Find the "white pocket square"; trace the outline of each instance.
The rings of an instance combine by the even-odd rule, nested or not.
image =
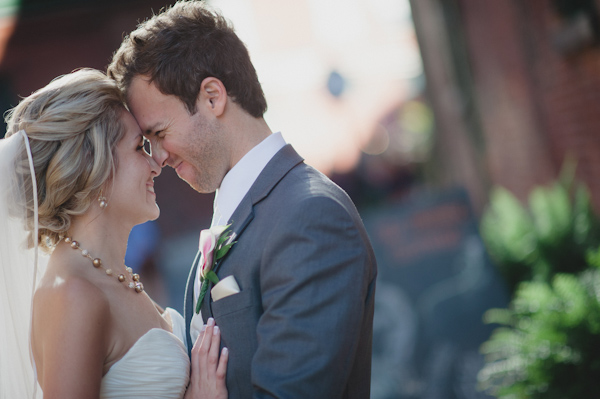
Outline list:
[[[240,289],[234,276],[228,276],[217,283],[211,290],[211,296],[213,301],[215,302],[221,299],[226,297],[240,292]]]

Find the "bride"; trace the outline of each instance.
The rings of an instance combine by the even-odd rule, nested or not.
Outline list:
[[[144,291],[143,279],[124,264],[128,236],[133,226],[159,217],[153,180],[162,172],[147,151],[144,137],[134,118],[125,108],[121,94],[114,82],[98,71],[85,69],[60,77],[25,99],[7,115],[7,138],[0,140],[0,325],[0,398],[46,398],[227,398],[225,375],[228,356],[226,348],[219,354],[219,330],[211,319],[192,350],[191,368],[185,345],[183,318],[173,309],[162,310]]]

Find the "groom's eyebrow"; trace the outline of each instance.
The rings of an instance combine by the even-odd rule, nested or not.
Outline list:
[[[156,136],[162,131],[168,128],[169,126],[172,122],[168,121],[158,121],[156,122],[145,129],[145,134],[148,135],[152,136]]]
[[[159,124],[156,124],[149,127],[145,130],[145,134],[148,135],[157,135],[160,130],[163,130],[161,129]]]

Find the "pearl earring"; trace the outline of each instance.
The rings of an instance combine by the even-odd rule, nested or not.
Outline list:
[[[106,197],[103,196],[101,191],[99,196],[98,199],[99,205],[101,209],[105,209],[107,207],[108,203]]]

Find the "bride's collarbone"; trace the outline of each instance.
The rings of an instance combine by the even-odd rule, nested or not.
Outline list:
[[[116,275],[107,275],[102,269],[94,268],[88,259],[81,257],[73,257],[68,248],[61,252],[57,252],[52,255],[46,272],[40,285],[39,291],[52,292],[74,280],[84,281],[100,297],[107,303],[110,309],[110,329],[118,332],[117,336],[130,337],[126,340],[134,342],[146,332],[153,328],[161,328],[170,331],[170,327],[166,320],[159,314],[153,302],[145,291],[137,292],[124,282],[119,282]]]
[[[136,339],[152,328],[161,328],[170,331],[171,327],[158,311],[149,296],[144,292],[138,293],[133,290],[120,287],[112,287],[113,294],[110,298],[110,302],[112,322],[116,329],[132,339]]]
[[[87,270],[75,262],[69,262],[69,264],[60,264],[50,265],[36,293],[36,297],[41,299],[41,303],[53,293],[56,293],[76,281],[84,283],[89,289],[79,291],[79,296],[85,296],[93,292],[96,297],[106,302],[110,309],[110,326],[115,328],[132,337],[140,336],[151,328],[162,328],[170,331],[170,326],[158,312],[149,296],[144,291],[139,293],[129,287],[115,278],[110,278],[96,269]]]

